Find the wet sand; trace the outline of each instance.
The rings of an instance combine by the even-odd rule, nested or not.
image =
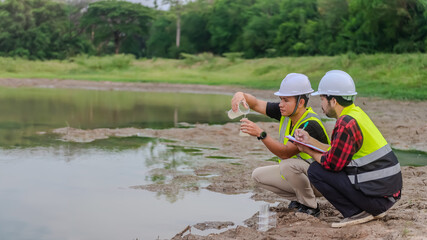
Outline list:
[[[239,165],[234,165],[225,161],[211,162],[194,167],[195,175],[177,175],[172,181],[162,184],[131,186],[136,189],[142,189],[157,192],[170,192],[182,190],[190,182],[198,181],[208,174],[215,176],[209,178],[210,184],[205,188],[219,193],[230,194],[251,192],[253,200],[261,200],[269,202],[281,202],[278,207],[272,210],[277,211],[277,227],[265,232],[256,231],[256,211],[253,217],[247,220],[245,226],[238,226],[219,234],[211,234],[207,236],[199,236],[191,234],[191,228],[200,226],[216,228],[225,224],[220,222],[207,224],[195,222],[192,227],[182,226],[183,231],[173,239],[339,239],[427,239],[427,167],[403,167],[404,185],[402,198],[389,212],[385,218],[360,225],[337,229],[330,228],[330,223],[339,220],[341,216],[323,197],[319,199],[321,214],[319,218],[293,212],[286,209],[288,201],[261,189],[256,188],[250,178],[252,170],[259,166],[275,164],[266,160],[274,156],[255,137],[238,137],[238,123],[229,123],[224,125],[197,124],[192,128],[176,128],[159,130],[130,128],[120,129],[101,129],[85,130],[69,128],[56,129],[52,131],[61,135],[67,141],[87,142],[112,136],[122,137],[135,135],[176,140],[178,145],[205,148],[202,153],[206,156],[232,156]],[[389,100],[370,98],[357,98],[356,103],[366,111],[391,145],[395,148],[427,151],[427,110],[427,102],[416,102]],[[101,82],[65,80],[27,79],[0,79],[0,85],[12,87],[82,88],[87,89],[135,91],[184,92],[232,94],[240,89],[236,87],[215,86]],[[245,89],[242,90],[265,100],[276,99],[272,91]],[[258,123],[271,134],[278,135],[278,123]],[[309,104],[320,114],[319,99],[315,97],[310,100]],[[330,121],[326,123],[329,131],[333,128],[334,122]],[[199,191],[198,187],[192,187],[184,191]]]

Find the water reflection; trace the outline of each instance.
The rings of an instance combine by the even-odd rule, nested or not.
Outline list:
[[[192,166],[194,165],[204,157],[200,156],[199,157],[189,154],[184,150],[188,149],[184,147],[178,147],[173,145],[169,145],[158,141],[154,142],[149,142],[146,147],[141,151],[144,151],[143,155],[145,156],[145,166],[148,168],[153,169],[150,173],[146,178],[150,180],[155,183],[164,183],[171,180],[174,175],[179,174],[192,174],[193,170]],[[195,149],[195,151],[202,151],[199,149]]]
[[[133,127],[142,128],[168,128],[176,126],[187,126],[182,122],[191,124],[198,123],[221,124],[229,121],[225,113],[230,104],[230,96],[210,94],[168,93],[131,92],[66,89],[42,89],[20,88],[0,88],[0,112],[0,147],[32,147],[40,141],[34,141],[33,137],[36,132],[43,132],[53,129],[67,126],[84,129]],[[253,119],[267,119],[260,116],[253,116]]]
[[[140,147],[123,150],[119,147],[115,149],[110,148],[107,140],[101,140],[90,148],[82,148],[75,144],[57,146],[19,149],[0,149],[0,213],[0,239],[43,239],[47,240],[64,238],[71,239],[143,239],[170,238],[185,226],[208,220],[231,221],[240,224],[258,209],[257,203],[250,199],[250,194],[229,196],[202,190],[186,192],[181,189],[175,196],[161,195],[148,191],[136,190],[128,187],[143,184],[149,184],[157,181],[153,173],[153,169],[163,169],[169,172],[173,171],[185,175],[192,175],[190,165],[205,160],[202,155],[191,155],[191,153],[203,152],[203,149],[181,147],[161,140],[141,138]],[[139,140],[130,138],[123,141],[131,142]],[[161,181],[168,182],[168,176]]]

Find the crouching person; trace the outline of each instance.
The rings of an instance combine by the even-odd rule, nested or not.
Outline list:
[[[316,146],[327,151],[324,154],[297,143],[300,150],[312,156],[315,161],[308,170],[308,176],[311,182],[322,194],[344,217],[342,221],[332,224],[332,227],[341,227],[358,224],[384,217],[387,211],[401,197],[402,177],[400,165],[396,156],[387,142],[374,124],[362,109],[353,104],[354,98],[356,94],[354,82],[350,75],[342,71],[334,70],[328,72],[320,81],[318,91],[311,95],[320,95],[323,112],[329,117],[336,118],[337,122],[332,134],[330,146],[320,143],[309,135],[306,131],[299,129],[295,135],[297,140]]]
[[[279,142],[255,123],[247,119],[242,119],[241,131],[255,137],[263,143],[270,151],[281,159],[279,164],[261,167],[256,168],[252,173],[252,177],[259,187],[269,190],[291,201],[287,208],[318,217],[320,210],[316,198],[322,196],[310,183],[307,174],[307,170],[313,161],[309,155],[300,152],[296,146],[284,136],[290,135],[294,135],[296,129],[303,128],[319,141],[328,144],[329,140],[327,133],[318,115],[307,105],[309,94],[313,92],[308,77],[302,74],[294,73],[290,73],[282,81],[279,91],[274,94],[280,98],[280,102],[268,102],[258,99],[248,93],[237,92],[232,99],[232,106],[233,110],[237,110],[239,102],[243,101],[253,110],[280,121]]]

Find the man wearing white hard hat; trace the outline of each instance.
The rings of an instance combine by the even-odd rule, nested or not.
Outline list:
[[[308,171],[308,175],[311,182],[336,209],[343,215],[344,219],[336,223],[332,223],[332,227],[341,227],[359,224],[384,217],[388,209],[401,197],[402,179],[400,165],[396,156],[389,145],[375,125],[362,109],[353,103],[356,92],[353,80],[349,74],[339,70],[333,70],[326,73],[319,83],[318,91],[311,95],[320,95],[323,112],[329,117],[336,118],[337,120],[331,139],[331,146],[321,143],[312,137],[310,133],[300,129],[295,133],[296,139],[328,151],[322,153],[298,144],[298,148],[311,156],[316,162],[311,165]]]
[[[319,117],[311,108],[307,108],[307,102],[309,98],[309,94],[314,91],[307,76],[296,73],[290,73],[282,81],[279,91],[274,94],[280,98],[280,103],[267,102],[256,98],[248,93],[236,92],[231,102],[233,111],[237,111],[239,103],[243,100],[253,110],[280,121],[279,141],[270,136],[273,134],[268,133],[250,120],[242,119],[241,129],[243,132],[256,137],[274,154],[280,158],[279,164],[257,168],[253,171],[252,176],[258,186],[273,192],[291,201],[288,207],[297,211],[315,216],[319,216],[320,210],[315,198],[322,195],[311,185],[307,176],[307,169],[313,161],[309,155],[300,152],[296,145],[289,141],[285,136],[294,134],[295,130],[299,128],[303,128],[319,141],[328,144],[329,140],[327,133]]]

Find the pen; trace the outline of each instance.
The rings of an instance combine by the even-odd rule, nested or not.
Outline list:
[[[303,131],[305,129],[308,124],[308,120],[304,125],[302,129]],[[299,135],[298,137],[300,137]]]
[[[304,125],[302,129],[303,131],[305,129],[308,124],[308,120]]]

